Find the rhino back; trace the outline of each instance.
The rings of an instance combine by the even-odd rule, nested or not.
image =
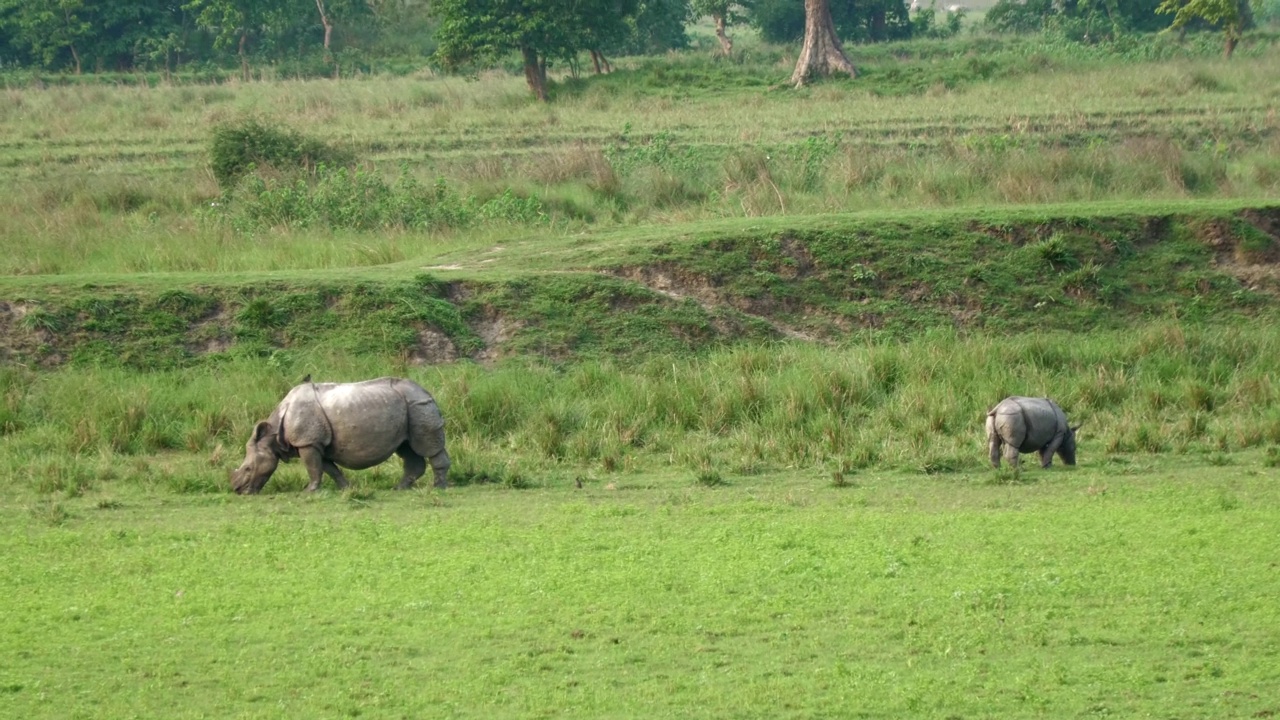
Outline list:
[[[1054,402],[1046,398],[1015,397],[1008,399],[1015,402],[1019,408],[1026,424],[1026,436],[1018,450],[1024,452],[1038,451],[1048,445],[1056,435],[1066,431],[1065,415]]]
[[[391,456],[408,437],[408,413],[405,399],[387,378],[357,383],[315,385],[321,406],[332,429],[332,440],[327,449],[326,455],[339,465],[353,469],[362,469],[381,463]]]
[[[271,418],[278,418],[275,424],[286,449],[309,446],[326,447],[332,443],[332,432],[321,406],[315,388],[308,384],[293,387],[273,413]]]

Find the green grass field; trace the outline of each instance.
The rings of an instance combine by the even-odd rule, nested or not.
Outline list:
[[[1025,483],[993,483],[984,471],[935,479],[871,471],[840,487],[805,469],[708,488],[680,475],[645,473],[577,489],[513,490],[494,486],[400,493],[185,497],[112,488],[59,504],[3,508],[5,667],[0,673],[5,713],[17,717],[245,717],[255,716],[470,717],[779,717],[1264,716],[1279,710],[1274,534],[1280,503],[1272,471],[1248,453],[1226,467],[1192,467],[1159,459],[1115,465],[1094,457],[1075,470],[1029,471]]]
[[[794,50],[743,40],[733,63],[693,54],[620,62],[609,77],[558,77],[550,105],[534,104],[520,78],[503,74],[144,86],[104,80],[6,86],[0,113],[0,375],[0,717],[1269,717],[1280,712],[1275,534],[1280,453],[1280,129],[1275,41],[1258,34],[1225,63],[1214,37],[1140,39],[1112,46],[980,37],[857,48],[861,79],[783,90]],[[351,474],[353,489],[305,494],[303,468],[284,464],[260,497],[232,496],[226,482],[251,428],[306,373],[321,381],[407,375],[433,391],[447,418],[454,487],[396,492],[397,463]],[[982,415],[1008,394],[1052,395],[1081,422],[1079,467],[989,469]],[[216,176],[215,131],[248,120],[301,133],[354,160],[341,168],[258,167],[236,182]]]

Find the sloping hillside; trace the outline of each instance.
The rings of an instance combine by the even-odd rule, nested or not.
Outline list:
[[[1255,207],[1125,210],[1074,207],[1017,212],[879,217],[857,215],[703,226],[677,234],[657,231],[621,244],[588,238],[495,262],[496,248],[438,265],[410,262],[351,274],[74,276],[63,278],[10,278],[0,288],[0,360],[50,366],[83,362],[157,368],[199,364],[230,355],[266,355],[278,349],[319,346],[350,354],[400,355],[411,362],[434,363],[466,358],[486,361],[517,354],[554,358],[687,351],[735,342],[780,339],[832,342],[863,334],[915,335],[941,326],[990,333],[1048,328],[1075,331],[1119,327],[1153,317],[1224,321],[1274,313],[1280,306],[1280,205]]]

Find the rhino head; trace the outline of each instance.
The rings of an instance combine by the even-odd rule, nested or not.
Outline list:
[[[246,444],[246,456],[241,465],[230,473],[230,480],[233,490],[240,494],[256,494],[264,487],[278,466],[282,454],[274,427],[268,421],[261,421],[256,424],[249,440]]]

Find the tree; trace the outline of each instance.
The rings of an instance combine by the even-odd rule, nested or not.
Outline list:
[[[13,33],[16,44],[25,45],[33,56],[41,60],[45,66],[54,65],[64,51],[70,54],[77,75],[82,72],[82,58],[77,46],[91,36],[92,26],[87,17],[88,13],[83,0],[0,0],[0,16]]]
[[[1169,30],[1181,30],[1194,21],[1201,20],[1222,28],[1224,36],[1224,56],[1230,59],[1240,38],[1242,31],[1247,28],[1253,16],[1248,0],[1165,0],[1155,9],[1158,14],[1173,14],[1174,18]]]
[[[281,24],[282,19],[288,16],[288,0],[191,0],[182,8],[196,14],[196,25],[213,33],[215,48],[236,47],[241,66],[242,76],[246,81],[250,79],[250,71],[248,59],[248,49],[250,36],[272,26]]]
[[[338,66],[332,50],[334,30],[338,22],[349,24],[361,19],[373,19],[373,8],[363,0],[314,0],[314,5],[319,17],[323,33],[322,44],[325,60],[334,66],[335,78],[338,72]]]
[[[845,54],[834,26],[830,9],[830,0],[805,0],[805,11],[806,19],[804,40],[791,82],[796,87],[804,86],[814,75],[828,76],[838,72],[856,76],[856,70]]]
[[[689,41],[685,26],[690,13],[688,0],[640,0],[635,15],[629,20],[630,30],[627,37],[616,47],[610,49],[616,54],[659,54],[674,49],[688,48]]]
[[[710,16],[714,23],[716,36],[720,44],[721,54],[726,57],[732,54],[733,41],[727,34],[726,27],[735,9],[736,3],[729,0],[692,0],[690,4],[691,14],[695,17]]]
[[[332,56],[330,51],[333,26],[332,20],[326,6],[325,0],[315,0],[324,32],[323,41],[323,47],[325,52],[326,58],[331,60]]]
[[[837,36],[846,42],[876,42],[905,39],[913,36],[913,25],[905,0],[832,0],[829,6]],[[749,12],[750,23],[759,30],[763,39],[776,43],[788,43],[802,41],[805,32],[806,12],[804,4],[795,0],[743,0]]]
[[[535,97],[544,102],[548,97],[546,69],[549,59],[569,60],[582,50],[601,50],[605,43],[625,35],[630,12],[635,13],[636,0],[435,0],[433,10],[439,19],[436,56],[448,69],[474,62],[492,61],[503,53],[513,50],[520,52],[526,80]]]

